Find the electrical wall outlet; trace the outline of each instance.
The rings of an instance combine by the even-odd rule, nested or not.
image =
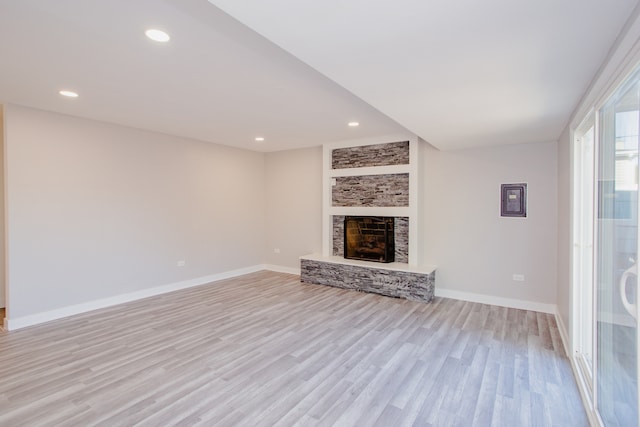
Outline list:
[[[274,253],[278,254],[280,253],[280,249],[278,248],[274,248]]]
[[[525,280],[525,275],[523,274],[513,274],[512,278],[513,278],[514,281],[524,282]]]
[[[184,267],[186,264],[187,263],[183,260],[179,260],[178,262],[177,260],[177,266],[180,267]]]

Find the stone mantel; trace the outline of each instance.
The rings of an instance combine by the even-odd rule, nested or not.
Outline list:
[[[324,256],[320,254],[311,254],[309,255],[301,256],[300,259],[321,262],[325,262],[344,265],[384,270],[399,271],[422,274],[433,274],[436,270],[437,266],[433,265],[421,266],[416,266],[398,262],[386,263],[349,259],[339,256]]]

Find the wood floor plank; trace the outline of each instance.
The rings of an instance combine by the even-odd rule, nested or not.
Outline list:
[[[427,304],[321,286],[301,284],[298,276],[269,272],[261,272],[116,306],[13,332],[0,331],[0,425],[17,426],[175,426],[212,425],[229,426],[505,426],[588,426],[587,420],[555,321],[552,315],[441,298]]]

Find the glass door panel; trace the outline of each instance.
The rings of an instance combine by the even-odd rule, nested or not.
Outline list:
[[[594,301],[593,269],[594,191],[595,174],[594,170],[595,142],[595,132],[594,117],[590,116],[576,132],[574,144],[574,218],[573,222],[574,250],[573,259],[574,294],[577,302],[576,307],[577,319],[575,350],[579,368],[589,387],[589,398],[593,402],[594,342]]]
[[[637,426],[639,422],[638,413],[638,336],[637,319],[638,253],[638,162],[640,110],[640,74],[636,74],[600,111],[600,139],[598,153],[598,200],[596,226],[597,244],[595,266],[596,290],[596,405],[604,426]]]

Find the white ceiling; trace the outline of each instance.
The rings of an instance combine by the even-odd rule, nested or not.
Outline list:
[[[317,145],[326,142],[411,131],[441,149],[557,140],[569,117],[615,40],[638,0],[428,0],[269,0],[19,0],[0,0],[0,102],[17,104],[253,150],[272,151]],[[167,30],[173,39],[164,46],[147,40],[142,33],[151,26]],[[56,91],[65,88],[76,90],[81,96],[73,100],[60,97]],[[353,130],[345,124],[354,119],[362,124]],[[264,143],[253,142],[254,136],[265,136]]]
[[[175,135],[260,151],[272,151],[317,145],[330,141],[406,132],[402,127],[331,81],[204,0],[0,0],[0,103],[11,103]],[[173,37],[167,45],[147,40],[143,32],[150,27],[164,28]],[[62,98],[57,91],[68,87],[81,95],[75,99]],[[347,121],[358,120],[362,125],[356,129],[348,128]],[[264,143],[255,143],[255,136],[265,136]]]
[[[321,0],[208,0],[277,44],[440,149],[515,143],[556,141],[567,123],[570,115],[607,54],[638,0],[537,0],[531,1],[497,0]]]

